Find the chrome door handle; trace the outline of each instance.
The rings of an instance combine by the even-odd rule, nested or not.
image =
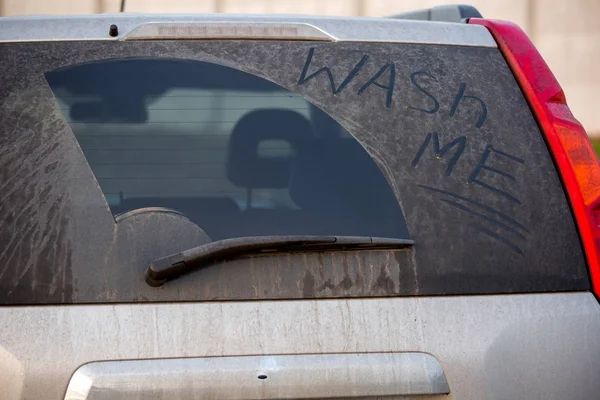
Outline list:
[[[67,389],[65,400],[119,400],[144,398],[167,400],[208,399],[212,400],[283,399],[309,399],[367,397],[446,394],[450,391],[442,366],[436,358],[426,353],[404,352],[400,353],[360,353],[217,357],[93,362],[82,366],[73,374]]]

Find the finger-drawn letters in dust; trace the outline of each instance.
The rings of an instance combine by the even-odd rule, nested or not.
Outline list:
[[[465,213],[472,217],[469,226],[476,231],[496,241],[515,253],[523,257],[522,243],[527,241],[528,229],[507,212],[499,210],[477,199],[442,188],[417,183],[418,188],[431,193],[451,211]],[[379,89],[385,98],[385,107],[390,108],[392,104],[397,71],[394,63],[384,63],[373,76],[366,77],[361,74],[367,63],[373,62],[368,54],[362,55],[345,77],[335,76],[329,67],[320,63],[314,47],[309,49],[297,83],[303,85],[316,78],[327,79],[332,95],[339,94],[348,88],[349,84],[360,79],[365,81],[355,93],[360,96],[372,87]],[[525,160],[489,142],[484,148],[468,176],[460,180],[472,189],[478,188],[493,196],[498,196],[509,210],[511,206],[523,204],[517,194],[509,192],[506,187],[516,181],[515,170],[525,167]],[[410,162],[410,168],[417,168],[421,160],[432,156],[446,163],[444,175],[449,178],[467,148],[468,137],[464,135],[452,138],[442,143],[439,132],[434,131],[425,133],[423,141]],[[474,130],[482,128],[487,121],[488,110],[485,100],[469,92],[469,86],[463,82],[458,87],[451,103],[446,109],[450,118],[456,118],[462,108],[469,108],[472,116],[475,109],[475,118],[470,122]],[[437,80],[435,76],[426,70],[418,70],[409,74],[410,83],[428,100],[428,107],[419,107],[408,105],[404,108],[428,114],[442,113],[439,100],[423,86],[423,79]],[[506,184],[500,187],[490,181],[498,181],[498,177]]]

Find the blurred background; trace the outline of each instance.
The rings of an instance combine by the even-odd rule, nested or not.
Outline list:
[[[474,6],[487,18],[510,20],[521,26],[529,35],[550,66],[565,91],[569,104],[575,115],[583,124],[592,138],[600,141],[600,102],[597,96],[600,91],[600,76],[597,72],[600,64],[600,0],[472,0],[468,3]],[[190,13],[225,12],[230,13],[281,13],[356,16],[388,16],[406,11],[426,8],[442,4],[454,4],[460,2],[449,0],[125,0],[125,12]],[[30,14],[77,14],[118,12],[121,6],[121,0],[0,0],[0,15],[8,16]]]

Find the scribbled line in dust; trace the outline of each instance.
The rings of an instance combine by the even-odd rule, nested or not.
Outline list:
[[[499,229],[503,230],[514,237],[527,242],[525,234],[529,233],[526,227],[510,216],[487,205],[455,193],[424,185],[419,184],[418,186],[424,189],[450,197],[453,199],[439,199],[444,203],[452,207],[467,213],[490,224]],[[491,229],[479,224],[470,224],[471,227],[480,232],[501,243],[511,250],[520,255],[524,255],[523,249],[507,237]]]

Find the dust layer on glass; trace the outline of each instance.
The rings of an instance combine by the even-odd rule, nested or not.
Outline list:
[[[0,79],[4,133],[0,198],[3,209],[0,239],[8,245],[0,254],[0,281],[0,304],[326,298],[532,292],[582,290],[589,288],[584,258],[565,194],[536,122],[508,66],[497,49],[412,44],[227,41],[150,41],[131,43],[24,43],[3,45],[0,60],[7,67]],[[199,260],[224,243],[235,243],[236,253],[220,259],[155,289],[144,280],[151,265],[159,266],[155,283],[164,278],[159,260],[177,264],[182,254]],[[331,246],[332,235],[355,243],[369,237],[414,242],[414,246],[366,247]],[[245,237],[279,238],[278,249],[243,255]],[[37,56],[26,62],[17,61],[33,53]],[[309,242],[324,248],[303,247]]]

